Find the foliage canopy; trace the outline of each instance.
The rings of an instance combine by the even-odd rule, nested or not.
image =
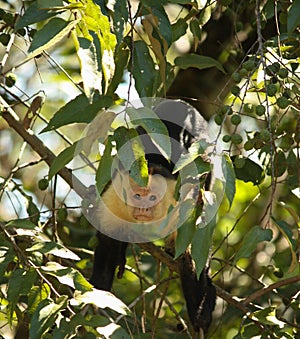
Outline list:
[[[179,229],[175,255],[180,255],[190,243],[198,272],[202,269],[210,251],[213,280],[219,297],[209,338],[295,338],[300,329],[299,307],[300,113],[300,1],[168,0],[130,0],[102,1],[98,0],[2,1],[0,12],[0,242],[0,335],[18,338],[97,338],[151,338],[192,337],[179,289],[174,262],[162,254],[161,243],[132,245],[125,277],[114,284],[115,295],[102,291],[93,290],[88,280],[95,241],[95,230],[82,212],[79,197],[84,198],[89,182],[76,177],[82,168],[73,159],[81,153],[85,168],[91,172],[100,193],[111,178],[112,154],[129,142],[130,148],[123,165],[137,162],[135,172],[141,185],[146,183],[145,161],[133,127],[141,124],[147,132],[157,131],[154,141],[167,156],[170,152],[163,124],[155,120],[150,103],[157,98],[184,99],[199,110],[209,122],[213,142],[194,144],[190,155],[177,164],[177,169],[183,171],[194,161],[200,174],[211,169],[201,156],[212,148],[220,154],[222,174],[226,174],[220,182],[224,195],[217,205],[207,203],[206,208],[218,212],[205,227],[200,227],[193,205],[185,204],[180,213],[193,216]],[[98,141],[102,145],[101,156],[93,148]],[[141,100],[144,106],[141,110],[135,103]]]

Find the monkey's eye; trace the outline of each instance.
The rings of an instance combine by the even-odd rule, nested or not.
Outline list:
[[[157,199],[156,195],[150,195],[149,200],[151,201],[155,201]]]
[[[134,199],[139,200],[141,200],[141,195],[137,193],[136,195],[135,193],[134,197],[133,195]]]

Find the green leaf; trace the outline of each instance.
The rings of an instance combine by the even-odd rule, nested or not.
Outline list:
[[[234,262],[235,263],[241,258],[247,258],[251,256],[251,255],[257,247],[258,243],[265,241],[271,241],[273,234],[271,229],[264,229],[257,225],[253,227],[252,227],[244,236],[242,244],[235,257]]]
[[[40,213],[38,208],[34,202],[33,201],[32,197],[28,196],[30,197],[27,197],[27,203],[28,201],[27,210],[28,216],[31,222],[37,225],[38,222],[40,217]]]
[[[117,88],[120,84],[122,81],[124,74],[124,72],[129,60],[130,53],[128,48],[122,44],[116,49],[116,50],[114,58],[115,58],[115,70],[114,75],[111,81],[107,91],[107,95],[113,95]]]
[[[172,173],[176,173],[186,167],[193,162],[198,158],[205,153],[205,151],[209,145],[206,141],[201,139],[202,140],[198,140],[191,145],[188,151],[188,153],[181,155],[181,156],[175,165],[175,167]],[[210,168],[209,163],[208,166],[208,171]]]
[[[93,304],[102,309],[109,308],[121,314],[125,315],[130,314],[130,311],[126,305],[122,301],[115,297],[112,293],[105,291],[94,289],[90,291],[82,293],[75,292],[74,298],[70,302],[71,305],[76,306],[80,306],[82,303],[87,304]]]
[[[181,36],[185,35],[188,27],[188,24],[187,24],[185,19],[181,18],[179,18],[174,24],[173,23],[171,27],[172,29],[172,41],[174,42],[178,40]]]
[[[102,110],[96,116],[93,120],[88,126],[87,130],[86,135],[83,140],[82,147],[82,148],[86,155],[89,155],[93,144],[97,140],[101,143],[103,143],[107,137],[110,127],[116,116],[115,112],[110,111]]]
[[[222,157],[222,169],[225,180],[225,193],[231,207],[236,192],[235,179],[235,174],[232,162],[228,154],[224,153]]]
[[[103,77],[103,94],[106,90],[113,76],[115,68],[114,59],[114,52],[116,45],[116,36],[111,32],[111,28],[108,16],[102,14],[100,5],[96,4],[93,0],[86,0],[85,5],[82,10],[82,15],[81,22],[84,23],[86,29],[90,32],[93,37],[95,45],[100,49],[96,52],[99,56],[99,62],[101,66]],[[97,38],[96,40],[95,35]]]
[[[41,9],[49,9],[57,7],[63,7],[63,0],[51,0],[51,4],[49,1],[50,0],[39,0],[37,1],[38,5],[38,8]]]
[[[178,258],[186,249],[191,242],[196,229],[195,224],[195,201],[189,199],[182,202],[179,206],[179,220],[178,224],[183,226],[178,227],[175,248],[175,258]]]
[[[72,21],[68,22],[60,18],[53,18],[40,30],[35,34],[28,51],[30,53],[27,58],[28,59],[32,58],[42,53],[43,51],[52,47],[70,33],[70,31],[77,25],[77,20]]]
[[[50,254],[54,255],[58,257],[67,259],[76,260],[80,260],[80,257],[62,245],[54,242],[38,242],[40,243],[36,243],[31,247],[25,250],[31,252],[39,252],[45,254],[45,255]]]
[[[15,28],[16,31],[27,26],[38,22],[43,21],[51,17],[56,15],[58,13],[49,10],[41,9],[39,6],[37,1],[34,1],[26,10],[23,16],[21,16],[16,25]]]
[[[168,160],[171,156],[171,144],[170,139],[167,128],[163,122],[159,118],[154,111],[149,108],[145,107],[137,109],[131,107],[126,109],[126,111],[130,117],[131,122],[136,126],[141,126],[147,133],[147,134],[162,153]]]
[[[49,169],[48,179],[51,180],[54,175],[56,174],[72,160],[73,160],[75,151],[77,146],[78,142],[75,142],[74,144],[68,147],[59,154],[54,160],[51,165]]]
[[[194,18],[190,23],[190,29],[195,39],[196,37],[198,40],[199,41],[201,37],[201,31],[200,24],[198,19]]]
[[[146,186],[148,182],[148,170],[147,163],[145,158],[144,149],[139,136],[135,129],[128,129],[122,126],[115,130],[114,139],[116,142],[118,154],[118,157],[121,162],[123,166],[125,171],[130,171],[130,175],[138,185],[142,186]]]
[[[93,96],[96,91],[102,92],[102,78],[101,67],[99,71],[99,67],[98,62],[99,58],[96,47],[93,40],[91,41],[85,38],[80,38],[79,36],[78,41],[78,45],[77,54],[79,58],[80,63],[81,75],[83,83],[84,90],[86,95],[90,102],[91,102]]]
[[[8,283],[7,298],[9,301],[8,310],[7,314],[10,325],[13,320],[13,315],[17,304],[21,295],[28,295],[37,279],[37,274],[35,269],[31,269],[27,270],[17,268],[19,269],[14,270],[11,275]]]
[[[191,2],[191,0],[169,0],[168,2],[172,3],[185,5],[186,4],[190,4]]]
[[[150,14],[157,18],[157,25],[156,29],[158,34],[167,42],[167,43],[169,47],[172,41],[172,32],[170,22],[164,8],[164,4],[160,1],[152,0],[141,0],[141,4],[142,3],[144,7],[143,9],[147,11]]]
[[[203,27],[211,18],[213,11],[214,7],[213,3],[207,6],[203,6],[202,1],[203,0],[197,0],[198,6],[199,9],[203,9],[200,11],[199,20],[199,25]]]
[[[15,257],[15,253],[11,248],[1,245],[0,248],[0,276],[3,277],[9,264],[14,261]],[[3,244],[2,239],[0,239],[1,240],[1,244]]]
[[[113,161],[112,150],[112,138],[113,137],[109,136],[105,146],[104,152],[100,160],[96,173],[96,185],[98,194],[101,195],[101,194],[108,183],[112,178],[112,165]]]
[[[300,24],[300,0],[294,0],[288,11],[287,22],[287,29],[288,33],[292,33]]]
[[[5,227],[8,228],[12,227],[19,228],[27,230],[38,230],[38,227],[29,220],[27,219],[14,219],[16,220],[12,220],[7,223],[6,223]]]
[[[47,299],[42,301],[34,313],[31,319],[29,330],[29,335],[31,339],[40,339],[46,331],[53,327],[55,320],[60,313],[66,308],[67,304],[67,296],[61,296],[56,303],[51,300]]]
[[[267,307],[261,310],[259,310],[249,314],[249,317],[254,320],[259,322],[260,323],[267,325],[275,326],[279,326],[281,328],[285,326],[285,323],[279,320],[276,315],[276,307],[272,306],[271,307]]]
[[[68,286],[72,288],[83,292],[88,291],[92,289],[92,285],[84,278],[80,272],[73,268],[69,267],[65,267],[55,262],[48,262],[47,265],[42,267],[43,272],[52,276],[56,278],[60,283]]]
[[[200,70],[215,67],[224,73],[225,73],[225,71],[222,65],[216,60],[210,57],[193,54],[192,53],[187,55],[177,57],[174,61],[175,65],[181,68],[182,69],[186,69],[190,67],[194,67]]]
[[[206,264],[209,254],[212,243],[212,239],[214,230],[216,225],[216,218],[214,217],[203,227],[197,228],[192,241],[191,254],[195,262],[197,276],[200,276],[201,273]]]
[[[114,6],[113,24],[114,32],[116,36],[117,40],[117,43],[120,44],[123,38],[123,36],[124,28],[127,23],[128,19],[128,14],[127,1],[125,0],[117,0],[119,1],[115,1]]]
[[[242,332],[242,336],[241,334],[240,337],[241,339],[246,338],[252,338],[258,336],[260,336],[260,330],[256,323],[252,323],[244,325],[241,332]],[[234,337],[234,339],[238,338],[239,337]]]
[[[91,322],[91,316],[89,316],[86,320],[83,315],[84,314],[78,313],[69,318],[67,317],[60,319],[59,325],[52,329],[51,334],[56,339],[61,339],[76,338],[76,334],[79,327],[87,326],[92,327],[93,325]],[[89,337],[86,332],[85,336],[87,339],[91,337]],[[96,335],[95,337],[92,339],[96,339]],[[100,321],[98,324],[101,323]]]
[[[236,178],[245,182],[251,182],[255,185],[259,185],[263,180],[265,176],[265,174],[262,168],[256,163],[248,158],[247,159],[246,157],[244,166],[241,168],[234,167]],[[234,164],[235,156],[231,157],[232,161],[233,165]]]
[[[131,71],[135,80],[135,86],[138,93],[140,97],[152,97],[155,93],[157,88],[155,86],[156,80],[159,75],[159,71],[155,67],[154,62],[149,52],[147,44],[143,41],[134,41],[133,60],[133,68]]]
[[[292,233],[291,226],[284,221],[280,220],[276,220],[273,216],[272,219],[275,223],[279,230],[285,238],[287,241],[291,252],[292,260],[290,267],[289,272],[291,272],[298,267],[297,253],[297,242],[294,238],[293,231]]]
[[[49,297],[50,297],[51,291],[49,285],[44,283],[44,284],[37,286],[33,286],[30,291],[28,297],[28,312],[31,316],[34,313],[41,302]]]
[[[130,339],[133,337],[127,333],[124,328],[123,329],[120,325],[113,323],[111,323],[103,327],[97,327],[97,332],[106,338],[115,339],[121,339],[119,338],[126,339]],[[142,338],[142,336],[139,337]]]
[[[91,105],[85,94],[81,94],[70,101],[64,106],[57,111],[52,118],[49,123],[41,132],[42,133],[53,130],[66,125],[74,123],[88,123],[92,121],[98,113],[101,108],[109,107],[112,103],[112,98],[105,96],[97,96]]]

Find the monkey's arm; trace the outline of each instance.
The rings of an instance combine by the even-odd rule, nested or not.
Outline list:
[[[110,291],[112,286],[113,281],[116,270],[118,266],[119,268],[117,275],[118,278],[121,278],[124,272],[126,260],[126,251],[128,243],[117,240],[109,237],[99,232],[98,231],[97,235],[99,243],[96,248],[94,256],[93,272],[90,281],[95,287],[99,289]]]

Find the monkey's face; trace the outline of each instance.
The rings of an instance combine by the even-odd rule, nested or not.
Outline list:
[[[131,179],[130,182],[129,195],[127,205],[131,210],[133,218],[138,222],[147,222],[156,221],[166,216],[169,206],[174,203],[174,199],[172,199],[174,192],[173,186],[169,180],[160,175],[149,175],[149,182],[147,187],[142,187],[138,185]],[[173,179],[172,182],[173,185]]]
[[[114,215],[126,221],[137,223],[144,223],[158,221],[166,216],[170,205],[175,205],[176,202],[174,198],[175,186],[176,182],[175,181],[158,174],[154,175],[149,175],[148,185],[145,187],[139,186],[128,174],[118,173],[112,182],[112,184],[102,197],[106,205]]]

